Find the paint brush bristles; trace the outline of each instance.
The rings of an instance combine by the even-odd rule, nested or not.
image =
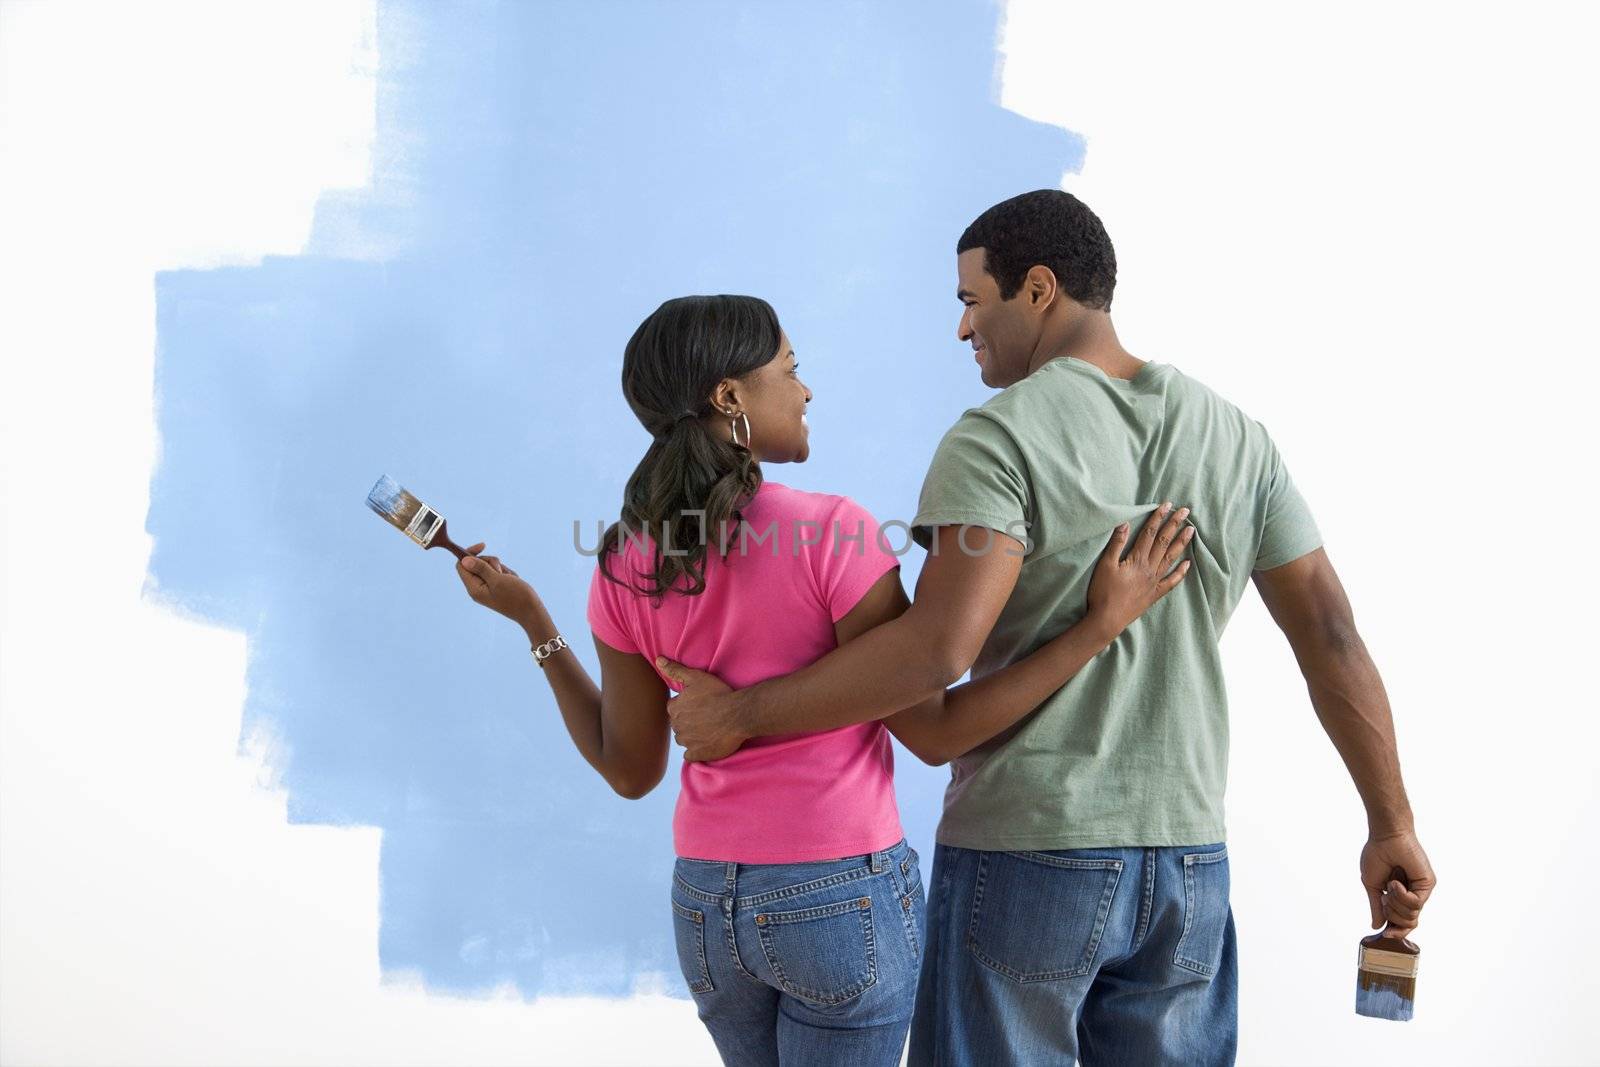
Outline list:
[[[1361,942],[1359,961],[1356,1012],[1364,1016],[1406,1022],[1412,1018],[1420,949],[1408,940],[1372,934]]]
[[[368,506],[421,547],[428,548],[436,533],[440,530],[443,521],[440,515],[385,474],[377,481],[366,500]]]

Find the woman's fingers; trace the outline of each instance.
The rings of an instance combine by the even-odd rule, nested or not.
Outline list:
[[[1181,532],[1173,539],[1163,558],[1163,572],[1173,567],[1184,555],[1195,533],[1195,526],[1185,526]]]
[[[1101,561],[1105,563],[1115,564],[1120,561],[1123,549],[1127,541],[1129,528],[1129,523],[1125,522],[1115,528],[1107,545],[1102,554]]]
[[[469,595],[475,600],[479,600],[488,587],[485,579],[479,574],[474,574],[465,564],[463,560],[457,560],[456,565],[458,574]],[[478,559],[470,555],[465,558]]]
[[[1172,573],[1161,580],[1157,585],[1158,593],[1157,599],[1163,596],[1183,580],[1184,576],[1189,572],[1192,560],[1184,559]]]
[[[1139,562],[1147,561],[1157,533],[1167,516],[1171,507],[1170,502],[1165,502],[1151,516],[1143,526],[1129,557]]]
[[[1184,507],[1173,511],[1163,524],[1155,540],[1148,558],[1152,563],[1165,559],[1167,552],[1181,530],[1190,508]]]

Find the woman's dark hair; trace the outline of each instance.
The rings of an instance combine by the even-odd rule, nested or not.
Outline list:
[[[678,297],[665,302],[640,324],[625,348],[621,384],[630,408],[654,439],[626,484],[620,521],[611,525],[602,536],[599,563],[605,578],[626,585],[607,568],[607,556],[623,550],[623,540],[649,536],[653,558],[648,587],[629,586],[658,603],[682,576],[689,580],[684,595],[697,595],[705,590],[703,566],[710,540],[719,541],[725,520],[743,521],[739,508],[761,487],[762,475],[750,450],[706,428],[699,417],[711,413],[710,395],[721,380],[741,377],[775,359],[781,343],[780,325],[772,307],[760,298],[732,295]],[[668,537],[674,554],[663,554],[663,536]]]
[[[1029,269],[1041,264],[1053,272],[1062,291],[1086,307],[1109,310],[1116,281],[1116,262],[1113,247],[1101,220],[1079,199],[1063,190],[1047,189],[1024,193],[992,206],[971,223],[958,239],[957,254],[980,247],[985,250],[985,270],[996,279],[1002,300],[1009,300],[1018,292]]]

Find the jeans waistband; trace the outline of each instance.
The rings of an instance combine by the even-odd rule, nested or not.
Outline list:
[[[885,849],[837,860],[794,863],[756,864],[678,858],[674,872],[674,883],[678,890],[701,902],[723,906],[730,900],[734,909],[759,906],[772,901],[884,873],[896,863],[896,856],[910,848],[903,838],[895,844]],[[687,865],[692,865],[694,882],[685,879],[681,873]],[[760,888],[756,892],[740,895],[742,889],[753,883]],[[717,890],[702,887],[709,881],[718,882]]]

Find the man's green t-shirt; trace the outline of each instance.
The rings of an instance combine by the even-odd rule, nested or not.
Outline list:
[[[1162,501],[1192,508],[1191,568],[1186,578],[1017,726],[953,761],[937,842],[981,850],[1027,850],[1203,844],[1225,841],[1223,805],[1228,753],[1227,702],[1217,643],[1253,572],[1283,565],[1321,546],[1320,532],[1264,427],[1208,388],[1167,364],[1147,362],[1132,380],[1115,379],[1087,361],[1060,356],[962,416],[940,441],[924,483],[911,536],[927,550],[934,525],[970,524],[1009,533],[1028,548],[1016,586],[971,670],[975,680],[1026,656],[1082,618],[1093,570],[1116,525],[1129,521],[1129,545]],[[967,531],[967,550],[982,552],[988,535]]]

